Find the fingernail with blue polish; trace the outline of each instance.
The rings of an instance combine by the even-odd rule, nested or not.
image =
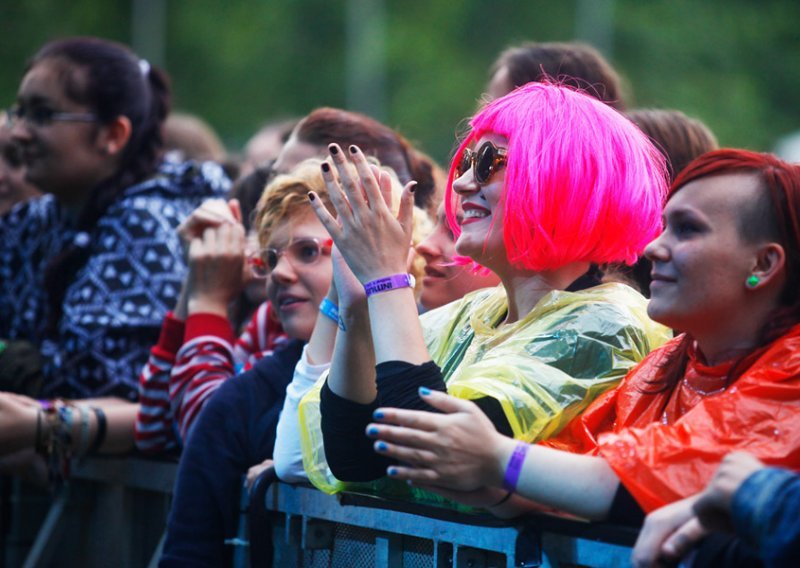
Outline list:
[[[388,467],[387,474],[390,476],[396,476],[397,474],[398,473],[396,468],[392,467],[390,467],[389,469]]]
[[[427,396],[431,394],[431,390],[425,387],[420,387],[419,390],[419,394],[422,396]]]
[[[376,419],[382,419],[384,418],[384,414],[382,411],[378,410],[377,410],[373,413],[373,417]]]
[[[375,450],[382,452],[387,450],[388,448],[387,444],[383,442],[377,442],[375,446]]]
[[[376,427],[369,427],[367,431],[368,436],[377,436],[379,432],[378,428]]]

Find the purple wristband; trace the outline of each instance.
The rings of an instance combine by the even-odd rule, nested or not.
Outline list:
[[[367,298],[375,294],[401,288],[409,287],[413,288],[415,284],[415,279],[411,274],[401,273],[367,282],[364,286]]]
[[[514,492],[516,489],[518,481],[525,458],[527,454],[528,444],[519,440],[510,458],[506,468],[503,483],[503,487],[510,492]]]

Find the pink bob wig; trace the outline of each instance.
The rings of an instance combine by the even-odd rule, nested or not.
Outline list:
[[[448,221],[456,236],[460,234],[455,215],[457,197],[452,190],[456,167],[465,148],[474,144],[486,133],[495,133],[508,138],[505,183],[500,203],[503,213],[503,236],[507,257],[513,266],[535,271],[551,270],[574,262],[606,263],[619,262],[633,264],[645,246],[660,233],[662,211],[667,189],[667,170],[663,156],[640,130],[624,116],[596,99],[567,87],[543,83],[529,83],[483,107],[470,121],[471,130],[459,148],[450,168],[445,200]]]

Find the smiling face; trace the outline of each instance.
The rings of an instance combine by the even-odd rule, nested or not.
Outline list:
[[[663,233],[646,247],[645,254],[653,264],[650,302],[648,308],[648,313],[652,319],[675,329],[688,332],[696,336],[724,327],[734,314],[748,305],[748,290],[745,283],[757,264],[758,243],[747,243],[740,234],[741,214],[758,198],[759,182],[755,176],[746,174],[731,174],[701,178],[689,183],[672,197],[664,210],[665,228]]]
[[[455,241],[445,216],[444,207],[440,205],[437,214],[437,222],[433,230],[416,248],[417,253],[425,259],[424,273],[420,303],[427,309],[433,309],[459,299],[471,291],[493,286],[499,284],[499,278],[492,273],[486,274],[475,273],[469,266],[453,264],[453,259],[456,254]],[[463,216],[460,211],[456,217],[460,224]]]
[[[268,297],[276,311],[286,333],[292,338],[309,340],[315,324],[320,304],[327,293],[331,281],[332,269],[330,254],[324,254],[313,264],[304,264],[292,261],[287,253],[280,255],[274,268],[269,274],[267,287]],[[315,238],[325,242],[330,237],[309,206],[289,216],[274,227],[266,247],[282,250],[290,243],[298,240]]]
[[[505,167],[501,166],[491,176],[484,185],[479,185],[474,177],[474,168],[469,168],[457,179],[453,181],[453,190],[461,197],[460,205],[464,215],[460,224],[461,232],[455,244],[455,249],[459,255],[468,256],[480,264],[498,273],[509,266],[503,239],[503,216],[502,201],[505,179]],[[508,140],[505,136],[492,133],[487,133],[480,137],[470,149],[474,151],[481,147],[487,141],[502,149],[507,148]]]
[[[54,194],[61,202],[68,204],[81,201],[95,185],[113,173],[116,167],[114,162],[104,151],[99,132],[102,126],[92,122],[69,122],[57,121],[44,125],[32,125],[23,120],[17,120],[11,132],[12,137],[20,147],[28,181],[46,192]],[[73,68],[69,62],[59,59],[45,59],[35,65],[24,77],[17,95],[17,103],[28,112],[45,109],[57,112],[76,113],[92,113],[92,109],[69,98],[63,85],[66,73],[81,73],[80,68]]]

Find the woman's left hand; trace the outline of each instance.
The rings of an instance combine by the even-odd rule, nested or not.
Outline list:
[[[425,401],[446,414],[398,409],[378,409],[374,415],[381,423],[369,424],[366,435],[378,439],[374,446],[378,453],[397,459],[404,465],[389,466],[387,473],[391,477],[429,486],[436,486],[456,491],[471,492],[487,486],[494,487],[501,486],[505,464],[512,452],[516,442],[498,433],[487,417],[474,403],[434,391],[422,396]]]
[[[349,147],[350,160],[345,157],[345,151],[336,144],[330,144],[330,159],[322,164],[323,176],[332,202],[337,212],[337,219],[330,214],[315,194],[311,193],[312,205],[318,217],[326,228],[354,274],[362,284],[380,278],[407,272],[407,258],[412,234],[413,188],[415,181],[407,184],[402,194],[398,216],[393,215],[390,209],[392,188],[391,179],[388,173],[370,165],[361,150],[354,146]]]

